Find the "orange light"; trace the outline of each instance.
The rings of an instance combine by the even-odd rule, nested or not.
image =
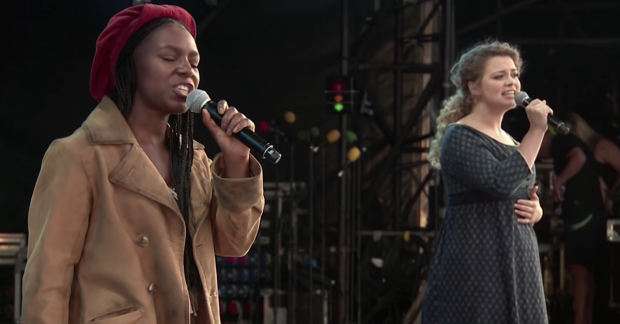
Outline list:
[[[337,102],[342,102],[343,100],[343,96],[339,94],[335,96],[334,99]]]

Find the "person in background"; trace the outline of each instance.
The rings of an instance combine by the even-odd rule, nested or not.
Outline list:
[[[563,235],[565,254],[565,264],[572,281],[574,324],[592,324],[596,287],[594,274],[599,260],[603,256],[601,252],[605,242],[605,212],[599,179],[598,167],[593,155],[586,144],[577,137],[571,133],[564,135],[553,135],[548,132],[545,136],[540,152],[539,157],[553,159],[555,177],[553,187],[554,200],[561,208],[561,217],[563,221]]]
[[[566,121],[567,125],[569,126],[572,133],[588,146],[594,157],[599,169],[599,174],[602,181],[602,187],[605,203],[606,210],[609,216],[616,217],[620,217],[620,201],[614,203],[614,197],[611,193],[620,189],[620,148],[612,141],[602,136],[590,127],[580,115],[570,112]]]
[[[620,218],[620,148],[612,141],[604,137],[590,127],[587,123],[579,114],[572,112],[567,115],[566,123],[570,128],[571,133],[585,143],[592,154],[598,169],[599,181],[607,218]],[[620,274],[612,272],[609,265],[610,258],[618,257],[611,254],[610,245],[606,241],[601,243],[601,247],[597,252],[600,257],[593,268],[592,273],[595,287],[601,287],[596,289],[592,298],[594,322],[616,322],[620,319],[609,309],[608,304],[610,291],[606,287],[610,287],[610,280],[620,280]],[[598,235],[606,235],[600,231]]]

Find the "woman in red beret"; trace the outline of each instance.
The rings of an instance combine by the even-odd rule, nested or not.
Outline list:
[[[193,18],[183,9],[173,6],[144,5],[131,7],[115,15],[98,38],[91,76],[91,93],[99,104],[82,125],[71,136],[54,141],[46,153],[32,198],[29,214],[28,260],[23,280],[22,323],[124,323],[219,323],[218,294],[215,261],[215,255],[241,256],[247,253],[256,236],[264,204],[261,166],[232,135],[244,128],[254,129],[254,123],[222,100],[217,107],[224,117],[220,128],[205,112],[202,119],[221,149],[221,153],[213,161],[206,156],[203,146],[193,140],[193,118],[185,103],[186,96],[199,85],[199,54],[195,43],[196,27]]]

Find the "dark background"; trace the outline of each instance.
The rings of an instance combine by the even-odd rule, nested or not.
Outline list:
[[[44,152],[53,139],[70,135],[97,105],[89,93],[89,76],[96,38],[113,14],[132,4],[130,0],[28,0],[24,1],[4,1],[2,5],[2,67],[4,83],[0,106],[0,232],[26,232],[28,204]],[[276,120],[286,111],[293,111],[297,117],[296,124],[283,126],[294,142],[296,130],[318,127],[324,132],[337,126],[337,117],[325,113],[324,89],[326,77],[340,73],[340,0],[239,0],[221,1],[218,7],[209,7],[201,0],[153,1],[153,3],[180,4],[193,14],[199,25],[198,46],[202,55],[200,88],[207,90],[213,99],[226,99],[255,121]],[[484,39],[493,38],[515,42],[521,49],[527,67],[522,79],[523,87],[532,97],[545,98],[560,116],[567,111],[578,111],[603,134],[613,138],[618,136],[618,114],[611,99],[618,100],[620,37],[619,1],[552,0],[530,1],[501,0],[456,1],[456,43],[459,51]],[[374,0],[350,0],[350,43],[355,43],[373,9]],[[494,20],[470,31],[464,28],[498,12],[498,3],[504,8],[528,2],[536,2],[502,17],[500,23]],[[523,111],[517,110],[508,114],[505,126],[518,137],[527,127]],[[295,153],[296,181],[307,181],[305,144],[298,142]],[[207,153],[213,157],[218,151],[205,129],[197,124],[196,138],[207,145]],[[278,178],[288,177],[288,145],[281,143],[281,151],[287,154],[279,166]],[[266,181],[272,181],[276,175],[274,166],[265,166]],[[272,142],[272,135],[264,134]]]
[[[269,121],[279,124],[288,137],[277,142],[273,134],[262,134],[285,155],[278,166],[264,165],[265,181],[308,181],[308,142],[295,137],[298,131],[316,127],[322,131],[318,141],[330,130],[339,127],[338,116],[327,114],[324,93],[327,78],[341,73],[341,0],[217,0],[218,6],[207,5],[213,0],[152,0],[158,4],[175,4],[186,8],[196,19],[198,26],[197,44],[201,54],[201,87],[214,99],[226,99],[256,122]],[[132,5],[133,0],[4,0],[0,8],[2,37],[0,52],[3,85],[0,101],[0,233],[27,233],[28,207],[44,153],[54,139],[67,136],[77,129],[97,104],[89,93],[89,75],[97,37],[114,14]],[[494,39],[511,42],[520,48],[526,64],[521,86],[532,98],[545,98],[560,118],[570,111],[577,111],[600,133],[619,142],[620,62],[620,0],[453,0],[455,4],[455,56],[480,41]],[[356,63],[395,62],[390,46],[394,41],[394,12],[382,9],[384,17],[373,12],[377,2],[385,9],[407,0],[349,0],[350,72],[373,98],[373,108],[389,122],[393,115],[393,77],[390,72],[356,71]],[[395,302],[382,293],[402,290],[406,298],[398,297],[405,310],[411,305],[411,287],[417,287],[424,274],[416,271],[414,280],[402,275],[407,255],[395,239],[386,262],[394,272],[370,273],[375,268],[366,266],[358,275],[364,278],[364,291],[375,289],[363,299],[365,310],[382,320],[391,321],[384,311],[376,311],[381,299],[392,312]],[[411,230],[396,220],[390,189],[391,175],[380,179],[367,173],[360,186],[373,189],[365,193],[360,211],[364,230]],[[340,198],[336,173],[341,167],[337,144],[325,148],[327,159],[326,203],[326,222],[307,232],[308,218],[299,217],[299,244],[305,246],[307,238],[320,231],[328,236],[328,246],[342,246],[338,229]],[[504,118],[504,128],[518,139],[527,131],[528,123],[523,109],[514,109]],[[355,116],[351,128],[361,135],[381,136],[373,119]],[[383,256],[389,239],[365,244],[363,259],[357,265],[369,264],[365,257]],[[204,127],[197,120],[195,138],[206,145],[208,155],[213,157],[219,150]],[[330,278],[336,278],[335,253],[315,252],[331,259],[321,263]],[[286,124],[280,119],[285,111],[295,112],[295,124]],[[409,83],[403,97],[414,97]],[[371,144],[382,143],[380,138],[364,138]],[[404,22],[414,26],[410,10]],[[286,222],[280,229],[286,234],[291,224]],[[406,106],[401,110],[410,112],[412,107]],[[404,121],[411,113],[403,113]],[[386,140],[383,148],[390,149]],[[429,214],[437,213],[436,207]]]

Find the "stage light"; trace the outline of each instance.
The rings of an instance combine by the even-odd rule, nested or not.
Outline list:
[[[336,78],[328,79],[325,92],[326,96],[326,104],[327,112],[333,114],[337,114],[352,113],[355,101],[355,96],[356,92],[353,88],[353,81],[351,77],[338,77]]]
[[[336,79],[332,81],[332,83],[331,90],[337,93],[338,93],[342,92],[346,90],[346,85],[343,79]]]

